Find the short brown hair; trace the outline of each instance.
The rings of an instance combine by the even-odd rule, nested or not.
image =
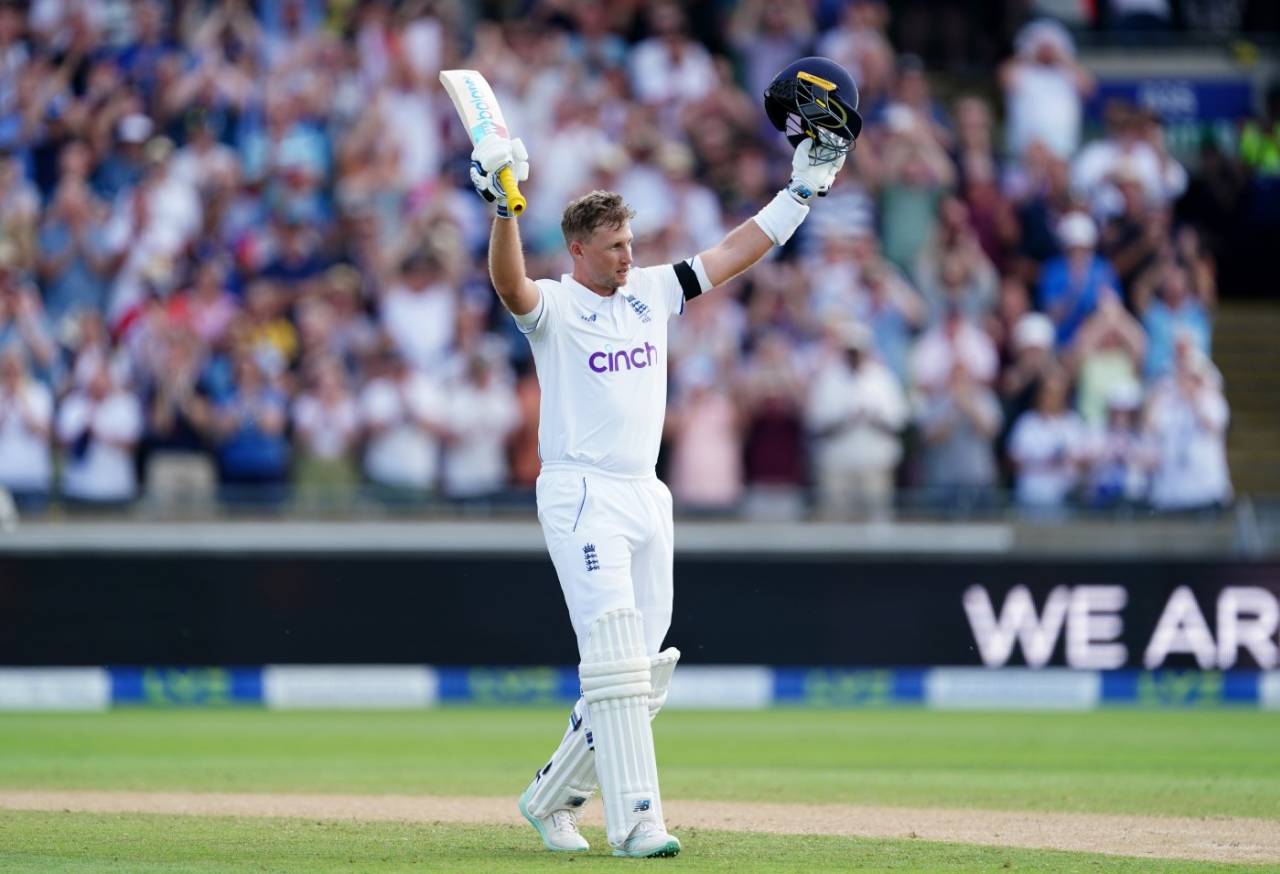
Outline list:
[[[587,239],[598,229],[604,227],[616,229],[635,216],[635,212],[625,203],[619,194],[601,190],[595,190],[570,202],[564,210],[561,223],[562,232],[566,243],[576,240],[582,241]]]

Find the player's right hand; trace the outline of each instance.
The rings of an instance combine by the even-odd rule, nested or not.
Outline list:
[[[529,171],[528,153],[520,138],[509,139],[493,136],[485,139],[473,148],[470,175],[474,186],[485,200],[496,204],[499,215],[509,216],[507,194],[499,181],[499,172],[505,167],[510,167],[517,182],[523,182],[528,179]]]
[[[807,137],[797,145],[793,157],[792,175],[787,190],[796,201],[807,205],[815,195],[821,197],[826,196],[845,160],[846,155],[842,154],[834,161],[817,164],[813,164],[810,153],[815,141]]]

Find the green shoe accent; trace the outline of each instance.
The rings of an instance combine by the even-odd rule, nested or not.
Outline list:
[[[578,850],[554,846],[547,838],[545,831],[540,821],[528,812],[527,805],[529,793],[533,787],[529,786],[518,800],[518,809],[528,822],[534,827],[545,846],[549,851],[566,853],[585,852],[585,850]]]
[[[613,855],[617,857],[642,858],[666,858],[675,857],[681,851],[681,845],[679,841],[673,837],[673,839],[657,849],[644,854],[635,856],[621,849],[613,849]]]

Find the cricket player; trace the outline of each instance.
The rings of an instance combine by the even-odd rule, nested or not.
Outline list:
[[[671,622],[673,597],[672,495],[654,473],[666,407],[668,319],[682,313],[688,302],[740,274],[791,237],[808,214],[811,200],[828,192],[861,126],[854,83],[843,69],[825,58],[806,58],[783,70],[765,95],[770,118],[796,143],[790,181],[755,217],[731,231],[718,245],[678,263],[639,268],[632,260],[631,211],[618,194],[595,190],[571,202],[563,211],[562,230],[574,268],[558,280],[527,278],[518,228],[497,175],[509,166],[521,182],[529,177],[528,153],[520,140],[489,136],[473,151],[472,180],[480,194],[497,207],[490,238],[489,266],[493,287],[532,347],[541,389],[539,440],[542,468],[536,487],[538,516],[578,640],[582,696],[574,707],[561,744],[519,800],[519,808],[551,851],[587,851],[577,826],[579,811],[600,785],[608,837],[615,855],[633,857],[675,856],[681,845],[665,828],[650,722],[663,705],[679,651],[660,648]]]

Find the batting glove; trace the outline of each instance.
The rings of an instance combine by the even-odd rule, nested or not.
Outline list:
[[[812,163],[810,155],[814,142],[811,138],[806,138],[795,149],[792,165],[792,174],[787,190],[796,201],[802,204],[809,204],[815,195],[819,197],[826,196],[845,160],[846,155],[842,155],[834,161],[818,164]]]
[[[498,175],[503,167],[510,166],[518,183],[528,180],[529,170],[528,153],[521,139],[507,139],[499,137],[488,137],[474,148],[471,157],[470,177],[478,193],[487,201],[495,204],[499,217],[510,218],[507,196],[499,181]]]

